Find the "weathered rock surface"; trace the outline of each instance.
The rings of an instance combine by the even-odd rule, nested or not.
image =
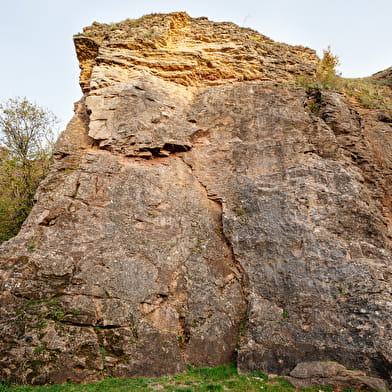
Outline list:
[[[290,376],[284,377],[297,388],[315,386],[329,386],[339,388],[353,388],[357,390],[382,391],[388,391],[384,381],[380,379],[366,376],[363,372],[345,369],[345,367],[335,362],[305,362],[299,364],[290,372]]]
[[[310,91],[289,85],[299,76],[313,76],[318,60],[312,50],[277,43],[251,30],[179,13],[153,16],[109,26],[96,24],[75,38],[84,97],[75,107],[75,115],[57,143],[56,164],[37,192],[37,203],[18,236],[1,246],[0,377],[35,383],[94,380],[106,376],[155,376],[183,371],[187,365],[216,365],[237,359],[239,369],[244,372],[256,370],[285,374],[302,361],[333,360],[387,380],[392,374],[391,282],[392,188],[392,126],[378,111],[360,108],[340,94],[328,91]]]

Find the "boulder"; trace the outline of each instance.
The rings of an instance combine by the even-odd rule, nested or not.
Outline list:
[[[316,386],[330,386],[336,388],[348,388],[357,390],[378,391],[386,392],[388,390],[385,381],[378,378],[368,377],[362,371],[347,370],[344,366],[334,362],[326,362],[315,361],[311,362],[304,362],[300,363],[291,371],[289,376],[283,377],[298,388]]]

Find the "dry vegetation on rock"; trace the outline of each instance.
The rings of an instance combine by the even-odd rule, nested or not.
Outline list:
[[[386,111],[388,117],[392,119],[392,77],[391,68],[380,72],[372,76],[363,78],[344,78],[337,74],[336,68],[339,64],[339,60],[331,51],[329,47],[324,53],[323,57],[320,62],[314,77],[300,77],[298,80],[299,85],[307,88],[322,89],[327,89],[337,91],[342,93],[349,97],[353,98],[356,103],[365,108],[370,109],[381,109]]]

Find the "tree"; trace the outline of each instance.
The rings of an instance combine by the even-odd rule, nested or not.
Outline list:
[[[0,242],[8,239],[17,234],[21,225],[32,208],[34,195],[39,183],[48,171],[53,148],[54,134],[53,130],[57,120],[53,113],[30,102],[25,98],[10,99],[0,106],[0,231]]]
[[[336,68],[340,63],[338,57],[332,53],[330,46],[328,46],[326,50],[323,50],[323,57],[320,62],[320,63],[316,72],[316,78],[326,87],[333,87],[336,83],[338,78],[338,74]]]

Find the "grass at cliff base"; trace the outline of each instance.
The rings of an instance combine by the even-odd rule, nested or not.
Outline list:
[[[245,392],[254,392],[258,391],[269,392],[292,392],[296,391],[317,392],[322,391],[331,392],[334,390],[330,387],[318,387],[296,389],[287,381],[280,377],[268,378],[268,376],[260,372],[246,375],[238,374],[235,364],[211,368],[190,368],[186,373],[170,377],[158,378],[143,378],[121,379],[108,378],[102,381],[94,383],[81,385],[74,385],[69,383],[62,385],[38,386],[14,386],[10,387],[0,384],[0,392],[114,392],[153,391],[174,392],[197,392],[220,391]],[[339,392],[353,392],[355,391],[347,389]]]

